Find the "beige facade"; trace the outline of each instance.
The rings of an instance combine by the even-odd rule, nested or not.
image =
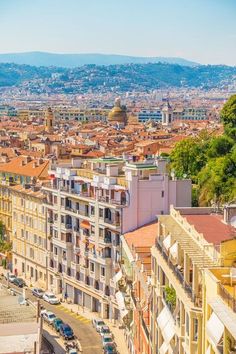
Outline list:
[[[156,243],[152,250],[152,273],[153,295],[151,313],[151,341],[152,353],[173,353],[188,354],[206,353],[206,348],[204,344],[206,316],[211,314],[204,309],[205,297],[204,274],[205,269],[224,265],[224,258],[230,258],[229,254],[235,247],[235,241],[232,245],[230,230],[227,224],[223,223],[223,218],[212,214],[211,208],[189,208],[179,211],[172,208],[169,216],[159,216],[158,232]],[[211,351],[208,353],[223,353],[223,351]],[[226,240],[222,246],[221,238]],[[227,248],[226,244],[230,242],[230,247]]]
[[[44,200],[43,194],[34,187],[34,189],[26,189],[21,186],[12,187],[12,202],[13,206],[12,211],[13,249],[13,272],[17,273],[19,276],[23,276],[29,284],[39,286],[43,288],[47,287],[47,270],[46,250],[47,246],[46,225],[46,215],[45,208],[43,204]]]

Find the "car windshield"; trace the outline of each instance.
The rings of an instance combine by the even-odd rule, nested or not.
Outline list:
[[[102,331],[104,333],[110,333],[110,330],[105,328],[103,328]]]
[[[67,329],[63,331],[67,334],[72,334],[72,331],[69,329]]]
[[[41,289],[37,289],[36,292],[41,293],[43,293],[43,290]]]
[[[53,295],[47,295],[49,299],[55,299],[56,298],[55,295],[51,294]]]
[[[98,321],[97,325],[100,326],[102,326],[106,324],[102,321]]]
[[[62,320],[56,320],[56,322],[58,325],[62,323]]]
[[[108,337],[105,337],[104,340],[104,342],[112,342],[112,338]]]
[[[48,318],[53,319],[51,318],[55,318],[55,315],[54,314],[50,314],[49,313]]]

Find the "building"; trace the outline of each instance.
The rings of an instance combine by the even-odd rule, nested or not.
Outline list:
[[[188,108],[184,108],[182,116],[182,120],[197,121],[203,121],[208,120],[207,108],[197,107],[186,107]]]
[[[138,121],[141,123],[145,123],[149,121],[152,121],[160,123],[162,122],[162,112],[160,108],[154,108],[156,109],[148,110],[144,109],[139,112],[138,115]]]
[[[13,241],[13,272],[19,276],[23,276],[30,285],[37,286],[46,289],[47,287],[47,244],[46,221],[46,212],[44,204],[44,196],[38,187],[34,186],[35,187],[17,185],[12,187],[11,186],[12,200],[12,219]]]
[[[191,182],[187,180],[171,180],[163,170],[163,160],[140,163],[127,163],[121,158],[101,158],[91,160],[72,159],[72,164],[62,164],[51,168],[50,172],[51,184],[42,188],[48,197],[45,205],[47,209],[49,242],[48,241],[49,259],[48,267],[49,277],[49,289],[67,296],[73,301],[93,311],[99,312],[102,317],[111,318],[119,318],[119,313],[115,296],[116,286],[112,280],[116,270],[119,266],[120,254],[120,235],[155,220],[156,214],[164,214],[169,213],[169,204],[191,206]]]
[[[45,117],[45,130],[46,132],[51,134],[52,133],[54,129],[53,124],[54,126],[54,115],[52,109],[50,107],[46,110]]]
[[[130,353],[140,354],[144,353],[146,354],[150,353],[150,312],[151,290],[151,247],[154,245],[157,231],[157,222],[155,222],[145,225],[131,232],[125,234],[121,236],[121,269],[114,277],[118,285],[119,290],[117,294],[121,310],[121,315],[125,333],[126,340]],[[126,311],[122,310],[123,302]]]
[[[22,305],[18,296],[12,296],[6,288],[1,287],[0,292],[0,353],[9,354],[15,353],[20,354],[38,354],[41,352],[42,330],[41,317],[37,317],[36,308],[30,305],[28,306]]]
[[[126,125],[127,121],[127,115],[126,108],[125,106],[121,106],[121,103],[120,98],[116,98],[114,107],[112,109],[109,113],[108,116],[108,122],[114,124],[114,123],[124,125]]]
[[[150,340],[152,353],[200,353],[219,353],[224,351],[213,351],[206,337],[206,324],[211,315],[211,311],[207,306],[209,300],[206,296],[206,290],[211,296],[211,284],[207,282],[208,276],[205,276],[205,270],[232,264],[235,254],[236,243],[232,226],[226,223],[222,215],[214,213],[211,208],[187,208],[179,209],[171,208],[170,215],[158,217],[158,230],[156,244],[152,248],[152,279],[153,289],[151,311],[151,329]]]
[[[173,111],[168,101],[167,100],[162,109],[162,125],[165,126],[171,125],[171,124],[173,120]]]

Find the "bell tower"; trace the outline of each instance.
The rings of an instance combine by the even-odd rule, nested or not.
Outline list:
[[[167,101],[164,106],[162,110],[162,125],[169,126],[167,125],[171,125],[173,118],[173,111],[169,103],[169,101]]]
[[[53,128],[54,118],[53,113],[51,107],[47,108],[47,109],[45,113],[45,131],[49,133],[52,133],[53,131],[54,126]]]

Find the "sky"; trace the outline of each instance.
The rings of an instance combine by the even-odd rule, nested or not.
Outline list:
[[[121,54],[139,56],[161,56],[180,57],[204,64],[221,64],[236,65],[236,0],[0,0],[0,53],[5,53],[35,51],[43,51],[59,53],[92,53]]]

